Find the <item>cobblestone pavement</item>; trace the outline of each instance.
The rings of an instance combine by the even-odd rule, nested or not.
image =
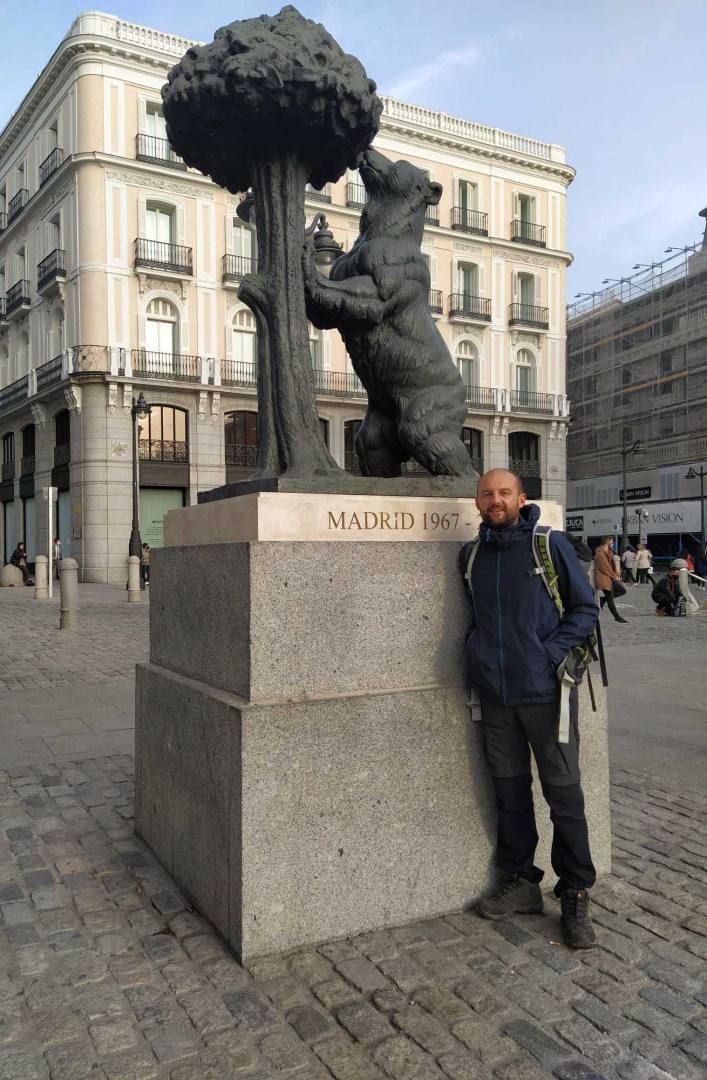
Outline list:
[[[707,1075],[707,797],[634,772],[616,770],[613,780],[614,872],[593,891],[599,948],[573,954],[560,945],[557,902],[548,894],[545,914],[490,924],[469,911],[241,966],[193,910],[132,831],[133,760],[118,751],[76,754],[50,746],[52,757],[13,763],[9,758],[26,725],[58,722],[56,701],[73,694],[73,709],[86,721],[106,715],[109,737],[131,691],[130,666],[146,654],[147,606],[128,606],[118,591],[82,592],[82,631],[57,632],[58,609],[5,589],[0,594],[0,655],[33,656],[44,665],[33,683],[29,664],[20,683],[0,691],[0,733],[4,735],[0,776],[0,1080],[286,1080],[433,1080],[597,1080],[696,1080]],[[681,633],[683,620],[658,620],[666,635]]]

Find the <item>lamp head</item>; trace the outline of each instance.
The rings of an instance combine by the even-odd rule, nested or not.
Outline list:
[[[336,259],[342,254],[343,249],[341,245],[336,242],[327,222],[325,215],[319,214],[316,220],[316,230],[313,237],[313,241],[315,249],[315,260],[318,266],[325,268],[331,266]]]
[[[697,479],[699,475],[694,468],[695,467],[690,466],[686,474],[685,475],[684,479],[688,480],[692,480]]]
[[[141,391],[137,400],[134,405],[135,414],[137,418],[142,419],[146,418],[151,412],[151,406],[147,403],[143,392]]]

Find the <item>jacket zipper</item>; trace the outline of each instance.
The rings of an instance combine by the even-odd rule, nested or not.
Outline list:
[[[497,554],[497,575],[496,584],[497,604],[499,639],[499,655],[502,685],[503,704],[507,706],[507,699],[504,664],[502,629],[500,591],[500,585],[501,551],[499,547]]]

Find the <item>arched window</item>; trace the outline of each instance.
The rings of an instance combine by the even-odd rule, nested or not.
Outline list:
[[[542,491],[540,467],[540,456],[539,437],[536,433],[519,431],[510,433],[509,438],[509,469],[521,477],[527,494],[529,498],[540,498]]]
[[[536,389],[535,368],[533,354],[528,349],[521,349],[516,353],[515,366],[515,388],[517,395],[517,405],[522,408],[527,408],[531,405],[530,396]]]
[[[158,368],[160,356],[173,356],[179,353],[178,330],[179,313],[171,302],[163,298],[155,298],[148,304],[147,313],[145,346],[147,351],[147,366]]]
[[[318,370],[322,370],[323,364],[322,333],[310,323],[308,323],[308,331],[310,354],[310,362],[312,369]]]
[[[151,404],[151,410],[147,417],[137,419],[139,459],[146,461],[159,461],[185,463],[189,461],[189,449],[187,415],[186,410],[170,405]]]
[[[53,359],[62,353],[64,346],[64,325],[63,310],[56,306],[51,313],[47,335],[47,360]]]
[[[483,432],[477,429],[468,427],[464,427],[462,431],[462,440],[468,451],[474,469],[481,474],[484,470],[483,459]]]
[[[257,467],[259,442],[258,437],[258,413],[254,411],[244,410],[225,413],[225,457],[226,465],[243,469],[253,469]]]
[[[9,359],[9,354],[6,346],[0,344],[0,390],[10,383]]]
[[[345,467],[346,471],[357,474],[360,473],[360,468],[357,454],[355,448],[355,437],[362,423],[361,419],[345,421],[344,426],[345,460]]]
[[[252,372],[256,365],[257,357],[257,338],[255,317],[249,309],[243,308],[236,312],[232,321],[232,329],[231,358],[237,373],[240,366],[247,367]]]
[[[477,386],[479,381],[478,364],[478,354],[475,346],[471,341],[463,340],[457,344],[456,353],[457,365],[463,381],[466,387]]]

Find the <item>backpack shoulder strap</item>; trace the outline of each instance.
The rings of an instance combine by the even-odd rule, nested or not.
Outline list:
[[[559,588],[558,577],[552,558],[550,544],[551,526],[536,524],[533,530],[532,541],[533,556],[536,566],[536,572],[541,576],[544,585],[549,595],[556,607],[561,618],[564,616],[564,606]]]
[[[465,550],[466,561],[466,565],[464,573],[464,578],[469,596],[473,598],[471,579],[473,564],[480,545],[479,536],[469,542]]]

